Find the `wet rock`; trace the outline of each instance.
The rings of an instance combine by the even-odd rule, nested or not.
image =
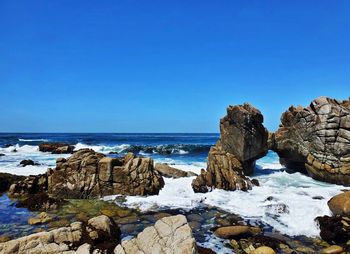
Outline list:
[[[321,217],[317,217],[316,220],[318,222],[320,229],[320,234],[321,238],[331,244],[339,244],[346,243],[350,238],[350,219],[349,217],[341,216],[336,216],[332,217],[328,216],[323,216]]]
[[[268,150],[267,138],[268,140],[268,133],[263,124],[263,117],[260,111],[248,104],[232,106],[227,107],[227,115],[220,120],[220,132],[221,136],[219,141],[211,148],[209,153],[207,169],[201,171],[201,173],[192,183],[193,190],[196,192],[206,192],[216,188],[227,190],[247,190],[251,189],[253,185],[258,185],[257,181],[252,182],[244,175],[249,175],[253,173],[255,166],[255,161],[264,156]]]
[[[346,192],[339,194],[333,197],[328,201],[328,205],[330,209],[334,215],[341,215],[350,216],[350,191],[346,191]]]
[[[0,193],[7,191],[13,183],[24,180],[27,177],[23,176],[20,176],[7,173],[0,173]]]
[[[31,194],[42,193],[46,191],[48,187],[47,176],[46,174],[42,174],[40,175],[34,175],[26,177],[24,179],[14,183],[11,185],[8,192],[9,196],[14,198],[21,197],[25,197]]]
[[[335,245],[331,245],[333,246],[328,247],[324,249],[323,249],[322,253],[325,254],[338,254],[343,252],[343,248],[341,246]]]
[[[198,254],[216,254],[216,252],[211,249],[199,246],[197,246],[197,248]]]
[[[52,217],[45,212],[41,212],[43,213],[40,213],[37,217],[31,218],[28,219],[28,224],[33,225],[44,224],[52,221],[53,219]]]
[[[0,152],[0,157],[5,156],[5,154],[1,153]]]
[[[54,154],[66,154],[73,153],[75,147],[71,145],[64,143],[43,143],[39,145],[39,151],[44,152],[50,152]]]
[[[188,224],[187,225],[186,217],[182,215],[178,215],[176,216],[166,217],[156,222],[154,226],[149,227],[143,230],[137,237],[130,240],[122,241],[122,243],[115,248],[114,253],[117,254],[124,254],[135,253],[137,252],[146,254],[157,253],[198,253],[195,241],[192,235],[192,231]]]
[[[244,225],[240,226],[231,226],[221,227],[215,230],[215,232],[214,232],[217,237],[225,239],[236,238],[254,235],[256,234],[260,234],[262,231],[260,228],[256,227],[252,227]]]
[[[259,247],[250,253],[253,254],[276,254],[276,252],[271,248],[266,246],[263,246]]]
[[[56,168],[48,171],[48,192],[55,197],[70,198],[92,198],[118,194],[133,195],[149,195],[158,194],[160,189],[164,186],[164,181],[158,172],[154,170],[153,160],[150,158],[137,157],[131,153],[122,158],[113,158],[105,157],[105,155],[94,151],[90,149],[81,149],[67,159],[58,159],[56,163]]]
[[[194,172],[180,170],[170,166],[166,164],[160,163],[156,163],[154,168],[164,177],[174,178],[189,177],[193,176],[197,176],[197,174],[193,173]]]
[[[277,152],[281,159],[281,163],[288,168],[300,171],[306,171],[312,177],[317,180],[333,183],[346,185],[350,185],[350,100],[341,101],[325,97],[320,97],[311,102],[310,106],[304,108],[300,106],[296,108],[292,106],[286,112],[282,114],[280,127],[274,135],[274,140],[272,149]]]
[[[63,204],[66,202],[62,199],[57,198],[49,197],[46,192],[38,192],[40,193],[33,194],[22,200],[19,200],[17,204],[16,203],[16,207],[23,207],[27,208],[32,211],[44,211],[55,210]]]
[[[0,235],[0,243],[3,243],[11,240],[11,237],[7,235]]]
[[[88,222],[88,225],[85,225],[81,222],[74,222],[67,227],[63,227],[47,232],[40,232],[16,239],[8,241],[4,243],[0,243],[0,253],[16,253],[20,254],[31,253],[74,253],[78,249],[81,254],[81,251],[89,249],[87,245],[90,245],[90,251],[97,251],[93,253],[111,252],[119,241],[119,230],[111,219],[105,216],[99,216]]]
[[[41,164],[37,163],[32,160],[28,159],[29,160],[22,160],[20,163],[20,164],[22,167],[29,166],[39,165]]]

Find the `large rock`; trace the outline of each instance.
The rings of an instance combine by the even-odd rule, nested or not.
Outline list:
[[[268,150],[268,133],[263,124],[263,117],[260,111],[248,104],[232,106],[227,107],[227,114],[220,122],[220,130],[221,136],[219,141],[210,150],[208,157],[207,169],[202,171],[200,175],[192,182],[192,186],[195,192],[206,192],[215,188],[227,190],[249,190],[252,186],[252,182],[244,175],[249,175],[253,173],[255,166],[255,161],[265,155]]]
[[[318,222],[320,229],[320,234],[321,238],[331,244],[343,244],[350,240],[350,218],[345,216],[332,216],[334,217],[327,216],[323,216],[321,217],[317,217],[316,220]]]
[[[160,163],[156,163],[155,166],[155,170],[157,170],[162,176],[171,178],[175,178],[188,177],[196,176],[198,175],[194,173],[189,171],[184,171],[170,166],[166,164]]]
[[[44,192],[48,189],[47,176],[46,174],[43,174],[39,175],[33,175],[26,177],[23,180],[21,177],[21,180],[16,182],[11,185],[8,191],[9,196],[14,198],[19,197],[21,198],[33,194]]]
[[[107,195],[119,194],[134,195],[147,195],[158,194],[160,189],[164,186],[163,178],[154,169],[153,160],[149,158],[137,157],[132,154],[128,154],[125,158],[109,158],[102,154],[89,149],[81,149],[67,159],[61,158],[57,160],[55,169],[48,169],[48,192],[55,197],[68,198],[88,198],[101,197]]]
[[[304,108],[300,106],[296,108],[292,106],[286,112],[282,114],[280,127],[274,135],[274,140],[271,148],[277,152],[281,159],[281,163],[287,167],[301,171],[306,170],[309,175],[315,179],[328,182],[346,185],[350,185],[350,100],[341,101],[324,97],[320,97],[311,102],[310,106]]]
[[[27,177],[23,176],[20,176],[7,173],[0,173],[0,193],[7,191],[12,184],[16,182],[24,180]]]
[[[148,227],[138,234],[137,237],[130,240],[122,241],[122,243],[115,248],[114,253],[117,254],[137,254],[135,253],[144,254],[163,253],[186,254],[193,254],[197,253],[196,242],[192,235],[192,230],[188,224],[185,216],[180,215],[163,218],[157,221],[154,226]]]
[[[90,219],[86,225],[81,222],[74,222],[68,227],[63,227],[47,232],[43,232],[32,234],[31,235],[8,241],[4,243],[0,243],[0,253],[11,253],[24,254],[29,253],[33,254],[56,253],[72,254],[76,253],[91,253],[89,252],[83,252],[82,250],[94,250],[98,253],[97,251],[109,251],[113,250],[120,240],[120,231],[112,219],[108,218],[107,216],[101,215],[101,216]]]
[[[256,235],[254,234],[259,234],[263,231],[261,229],[257,227],[253,227],[244,225],[238,225],[236,226],[229,226],[221,227],[215,230],[215,235],[221,238],[226,239],[230,239],[238,237]]]
[[[39,145],[39,151],[46,152],[50,152],[54,154],[64,154],[73,153],[75,147],[71,145],[64,143],[59,143],[51,142],[49,143],[43,143]]]
[[[334,215],[339,215],[350,216],[350,191],[346,191],[346,192],[339,194],[333,197],[328,201],[328,205],[330,209]]]

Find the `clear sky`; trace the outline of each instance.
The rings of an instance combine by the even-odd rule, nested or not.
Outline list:
[[[266,125],[271,131],[278,127],[280,114],[293,104],[308,105],[312,99],[322,95],[343,99],[350,97],[350,1],[301,0],[297,1],[256,1],[158,0],[116,0],[94,1],[80,0],[32,1],[0,0],[0,131],[5,132],[218,132],[218,119],[224,115],[227,105],[249,102],[260,109],[264,115]]]

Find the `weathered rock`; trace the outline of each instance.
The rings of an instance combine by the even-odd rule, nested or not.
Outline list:
[[[263,246],[259,247],[250,253],[253,254],[273,254],[277,253],[271,248],[266,246]]]
[[[257,234],[259,234],[263,231],[261,229],[257,227],[253,227],[244,225],[240,226],[229,226],[221,227],[215,230],[215,235],[221,238],[226,239],[234,238],[238,237],[249,236]]]
[[[24,179],[14,183],[10,186],[8,193],[10,197],[15,197],[13,198],[26,196],[30,194],[35,194],[40,192],[44,192],[47,190],[48,186],[47,180],[47,176],[46,174],[42,174],[40,175],[35,175],[29,176],[25,178]]]
[[[318,222],[320,229],[320,234],[321,238],[331,244],[342,244],[347,242],[350,238],[350,219],[349,217],[341,216],[337,216],[331,217],[327,216],[323,216],[321,217],[317,217],[316,220]]]
[[[12,184],[16,182],[24,180],[27,177],[23,176],[20,176],[7,173],[0,173],[0,193],[3,192],[7,191]]]
[[[330,209],[334,215],[341,215],[350,216],[350,191],[346,191],[346,192],[339,194],[333,197],[328,201],[328,205]]]
[[[310,106],[304,108],[300,106],[296,108],[292,106],[286,112],[282,114],[280,127],[274,135],[273,145],[272,149],[277,152],[281,159],[281,163],[285,165],[286,167],[300,171],[307,171],[308,174],[315,179],[338,184],[350,185],[350,100],[341,101],[324,97],[320,97],[311,102]]]
[[[81,222],[73,222],[70,226],[57,229],[47,232],[43,232],[32,234],[31,235],[8,241],[0,244],[0,253],[13,253],[24,254],[29,253],[33,254],[56,253],[75,253],[76,249],[80,251],[77,253],[85,253],[81,251],[88,249],[87,245],[93,246],[95,251],[114,250],[115,245],[119,243],[119,230],[111,219],[105,216],[101,219],[100,216],[94,219],[100,222],[96,224],[92,223],[85,225]],[[89,250],[93,250],[91,246]],[[93,239],[90,235],[93,235]]]
[[[100,153],[95,152],[90,149],[81,149],[67,159],[61,158],[57,160],[55,169],[48,169],[48,192],[55,197],[68,198],[88,198],[101,197],[107,195],[119,194],[136,195],[147,195],[158,194],[160,189],[164,186],[163,178],[154,169],[153,160],[149,158],[137,157],[132,154],[128,154],[123,158],[110,158]]]
[[[335,245],[333,245],[328,247],[324,249],[323,248],[322,254],[338,254],[343,252],[343,248],[341,246]]]
[[[122,241],[122,243],[115,248],[114,253],[117,254],[131,254],[138,253],[142,254],[163,253],[186,254],[193,254],[197,253],[196,242],[192,235],[192,231],[186,220],[186,216],[181,215],[166,217],[156,222],[154,226],[148,227],[139,233],[137,237],[130,240]]]
[[[71,145],[64,143],[55,143],[51,142],[53,143],[43,143],[39,145],[39,151],[44,152],[50,152],[54,154],[62,154],[73,153],[75,147]]]
[[[15,207],[23,207],[27,208],[32,211],[44,211],[55,210],[63,204],[66,202],[62,199],[50,197],[48,195],[46,192],[38,192],[38,193],[27,195],[26,194],[25,199],[18,200],[18,202]],[[18,197],[23,198],[23,195]]]
[[[37,163],[32,160],[28,159],[29,160],[22,160],[20,163],[20,164],[22,167],[29,166],[39,165],[39,163]]]
[[[198,175],[194,173],[189,171],[185,171],[178,169],[177,169],[166,164],[160,163],[156,163],[154,167],[162,176],[167,177],[174,178],[189,177],[196,176]]]
[[[214,188],[218,188],[226,190],[250,190],[253,184],[245,175],[249,175],[253,173],[255,166],[255,161],[265,155],[268,150],[268,133],[266,129],[263,125],[263,117],[260,111],[248,104],[232,106],[227,107],[227,115],[220,120],[220,130],[221,136],[219,141],[209,151],[207,170],[202,170],[201,174],[192,182],[192,186],[195,192],[206,192]]]
[[[40,213],[37,217],[32,217],[28,219],[28,224],[33,225],[35,225],[47,223],[53,220],[53,218],[45,212]]]

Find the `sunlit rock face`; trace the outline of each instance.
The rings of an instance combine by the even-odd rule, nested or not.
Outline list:
[[[277,152],[281,159],[281,163],[288,168],[302,171],[305,170],[309,175],[315,179],[327,182],[346,185],[350,185],[350,100],[341,101],[325,97],[319,97],[311,102],[309,106],[304,108],[300,106],[296,107],[291,106],[287,111],[282,114],[280,127],[273,136],[274,140],[269,142],[273,150]]]

